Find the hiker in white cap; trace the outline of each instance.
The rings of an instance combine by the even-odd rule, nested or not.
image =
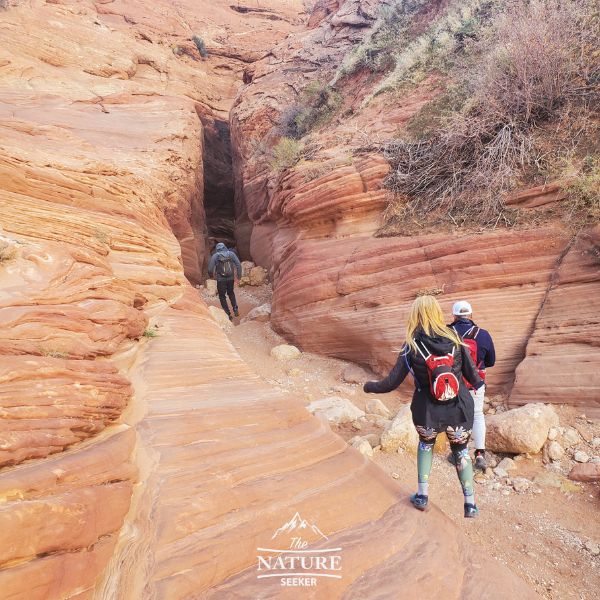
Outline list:
[[[453,313],[454,321],[450,326],[458,333],[469,350],[474,363],[478,369],[480,377],[485,380],[487,368],[494,366],[495,362],[495,348],[491,337],[488,331],[477,326],[472,319],[473,310],[469,302],[462,300],[453,305]],[[483,409],[486,385],[476,390],[470,389],[474,402],[474,418],[472,435],[475,446],[475,461],[474,465],[476,469],[485,470],[486,466],[485,453],[485,447],[486,427]]]

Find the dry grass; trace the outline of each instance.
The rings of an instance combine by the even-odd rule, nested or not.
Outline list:
[[[480,38],[476,62],[469,58],[469,69],[464,71],[462,85],[468,92],[468,99],[462,109],[453,113],[439,130],[425,139],[410,140],[400,139],[387,146],[385,153],[393,170],[385,183],[396,195],[390,211],[397,222],[432,219],[431,213],[460,225],[468,221],[488,226],[513,223],[513,213],[504,208],[503,198],[527,171],[536,171],[542,157],[534,141],[537,128],[569,111],[569,107],[578,106],[589,112],[597,110],[599,73],[598,60],[598,15],[590,1],[584,0],[563,4],[555,0],[527,2],[519,1],[509,3]]]

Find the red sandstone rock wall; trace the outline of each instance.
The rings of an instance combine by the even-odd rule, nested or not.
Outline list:
[[[385,372],[395,360],[394,350],[402,344],[405,313],[418,291],[435,290],[449,317],[452,302],[463,297],[472,301],[477,322],[491,331],[497,343],[498,365],[488,374],[491,391],[510,392],[518,365],[518,384],[511,399],[516,403],[543,399],[577,405],[599,414],[600,376],[591,366],[600,361],[596,338],[595,297],[600,295],[600,275],[594,253],[593,232],[583,232],[563,261],[572,234],[557,222],[529,229],[476,233],[456,232],[377,238],[387,197],[381,186],[388,169],[384,160],[370,149],[386,141],[439,90],[440,82],[431,76],[406,95],[379,95],[365,103],[378,81],[376,76],[357,74],[338,88],[344,97],[343,107],[329,123],[313,131],[303,140],[305,158],[280,176],[270,167],[270,150],[280,138],[277,126],[284,107],[295,104],[310,81],[329,82],[350,45],[367,35],[379,2],[345,2],[340,8],[334,3],[319,3],[309,30],[286,39],[256,66],[254,81],[239,94],[231,118],[235,150],[236,198],[240,221],[238,235],[256,261],[272,269],[274,281],[273,324],[304,349],[351,359]],[[565,198],[557,184],[516,194],[509,203],[533,210]],[[571,298],[568,317],[560,315]],[[560,369],[559,354],[567,354]]]

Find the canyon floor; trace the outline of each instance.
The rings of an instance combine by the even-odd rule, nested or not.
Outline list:
[[[544,465],[540,456],[517,456],[517,469],[510,476],[527,478],[533,483],[528,491],[519,493],[509,484],[492,475],[476,475],[477,502],[481,512],[478,519],[467,521],[462,517],[462,496],[454,469],[446,460],[444,452],[435,456],[430,485],[430,495],[435,507],[445,513],[484,552],[500,561],[530,584],[541,597],[556,600],[592,600],[600,587],[600,555],[592,554],[600,541],[600,522],[597,517],[600,506],[600,493],[598,484],[575,483],[567,479],[568,466],[549,468]],[[307,403],[328,396],[343,396],[363,410],[369,395],[362,392],[361,386],[341,382],[341,373],[347,362],[304,352],[298,359],[285,363],[279,362],[270,355],[271,348],[286,341],[271,328],[270,322],[243,321],[245,315],[254,307],[270,301],[272,289],[268,286],[235,288],[241,313],[228,337],[242,358],[266,381],[302,399]],[[376,449],[372,460],[392,477],[410,486],[416,479],[415,457],[408,452],[386,453]],[[588,436],[600,436],[600,422],[585,418],[573,408],[558,406],[561,426],[585,430]],[[401,391],[379,396],[393,414],[409,399],[409,391],[403,387]],[[333,430],[347,441],[357,434],[381,433],[372,423],[358,431],[349,425],[332,426]],[[218,298],[202,291],[208,305],[219,306]]]

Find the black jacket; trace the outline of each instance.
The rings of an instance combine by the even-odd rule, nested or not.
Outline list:
[[[478,373],[466,347],[462,346],[455,352],[453,371],[460,383],[459,395],[455,401],[439,402],[431,395],[428,371],[423,357],[419,354],[407,349],[406,344],[400,353],[396,364],[385,379],[375,382],[367,382],[364,387],[364,391],[370,393],[387,393],[397,388],[412,370],[415,382],[415,389],[411,406],[414,424],[428,428],[432,427],[440,431],[447,426],[472,428],[474,408],[472,397],[463,380],[463,375],[476,390],[484,384]],[[453,351],[454,344],[449,338],[435,336],[431,337],[425,334],[422,330],[418,330],[415,336],[415,340],[425,345],[430,352],[436,355],[443,355]]]

